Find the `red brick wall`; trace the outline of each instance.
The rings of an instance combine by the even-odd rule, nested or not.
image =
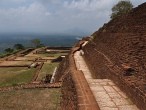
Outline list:
[[[146,71],[144,66],[145,64],[146,43],[144,37],[137,34],[135,35],[131,34],[127,34],[103,33],[98,33],[95,35],[97,35],[95,39],[94,40],[89,42],[83,49],[84,53],[84,57],[88,65],[91,70],[94,77],[97,78],[109,78],[119,85],[122,90],[126,92],[137,105],[141,110],[145,110],[146,106],[146,95],[145,97],[146,91],[146,75],[145,73]],[[121,65],[123,64],[129,64],[130,66],[134,71],[134,73],[130,76],[126,76],[124,75],[126,71],[125,71],[123,66]]]
[[[63,74],[61,92],[62,90],[62,97],[61,106],[62,110],[99,110],[98,104],[97,103],[93,95],[85,78],[82,72],[83,71],[78,71],[76,68],[75,62],[73,57],[73,53],[77,50],[80,49],[80,44],[78,44],[78,47],[74,47],[69,55],[68,59],[64,60],[64,61],[62,69],[67,68],[60,74]]]

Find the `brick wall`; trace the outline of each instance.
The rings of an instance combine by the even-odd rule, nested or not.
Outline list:
[[[73,79],[71,75],[71,73],[69,65],[69,56],[66,56],[68,57],[64,58],[62,62],[60,63],[58,68],[56,72],[55,78],[55,82],[59,82],[58,81],[62,82],[61,91],[62,94],[61,99],[61,110],[76,110],[78,109],[77,104],[77,96],[75,86]]]
[[[66,74],[66,75],[63,80],[61,90],[62,95],[61,100],[61,109],[64,110],[77,110],[78,109],[77,104],[77,96],[75,86],[72,78],[70,73]]]
[[[97,35],[95,39],[90,41],[89,42],[83,49],[84,53],[84,57],[91,71],[94,78],[109,78],[113,80],[116,84],[118,84],[121,89],[126,92],[128,96],[132,99],[141,110],[145,110],[146,106],[146,95],[145,97],[146,91],[146,87],[145,66],[144,68],[145,63],[145,59],[146,45],[144,37],[137,34],[132,34],[126,33],[128,34],[116,33],[97,33]],[[133,73],[130,75],[125,75],[126,71],[122,65],[126,64],[128,65],[133,69]]]
[[[67,65],[69,65],[68,56],[67,56],[64,58],[63,59],[59,65],[58,67],[54,78],[56,78],[54,80],[55,82],[62,81],[63,78],[66,73],[67,75],[68,69],[69,69]]]
[[[62,65],[59,66],[61,66],[60,71],[63,72],[61,78],[62,76],[62,85],[61,89],[62,93],[62,97],[61,106],[62,110],[99,110],[98,104],[97,103],[93,95],[85,78],[82,72],[77,70],[73,56],[75,51],[79,50],[82,47],[80,47],[83,42],[84,41],[81,41],[73,48],[67,59],[63,61]],[[61,70],[61,68],[63,69],[65,70]],[[63,64],[65,66],[62,66]],[[60,73],[59,71],[58,73],[56,74]]]

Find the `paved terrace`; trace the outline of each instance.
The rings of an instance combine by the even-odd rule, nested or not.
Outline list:
[[[74,57],[77,69],[82,71],[86,79],[93,94],[101,110],[140,110],[135,106],[137,105],[133,104],[131,100],[127,97],[125,93],[120,90],[115,83],[112,83],[114,82],[108,79],[93,79],[89,70],[82,56],[81,57],[81,53],[82,52],[78,51],[74,54]]]

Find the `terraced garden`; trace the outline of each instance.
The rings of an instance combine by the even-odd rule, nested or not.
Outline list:
[[[57,110],[60,106],[60,97],[61,93],[60,88],[61,84],[59,83],[51,83],[45,82],[46,78],[46,74],[51,76],[53,74],[54,70],[59,64],[59,62],[52,62],[52,60],[56,59],[60,56],[63,55],[63,56],[68,54],[55,51],[55,53],[49,53],[44,50],[38,49],[34,50],[32,49],[29,53],[25,54],[25,56],[23,52],[19,52],[22,54],[13,55],[5,57],[7,58],[0,59],[0,110],[51,110]],[[42,53],[37,53],[37,50],[40,50],[45,52]]]

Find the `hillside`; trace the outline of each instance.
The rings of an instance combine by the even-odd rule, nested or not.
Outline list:
[[[145,110],[146,106],[146,75],[146,55],[145,57],[146,49],[146,33],[145,35],[146,29],[146,3],[145,3],[135,8],[129,13],[125,15],[119,17],[112,20],[97,31],[90,36],[92,37],[85,38],[78,42],[72,49],[70,53],[68,58],[65,59],[59,69],[58,74],[63,74],[62,81],[63,79],[62,91],[63,97],[62,107],[67,107],[78,108],[82,110],[82,107],[85,108],[88,106],[83,106],[89,104],[91,107],[96,107],[89,102],[92,100],[95,101],[94,99],[87,98],[88,93],[92,93],[94,94],[94,90],[99,88],[97,88],[94,81],[94,89],[92,90],[93,85],[90,84],[91,80],[95,81],[99,80],[101,81],[108,80],[112,80],[132,101],[132,102],[136,104],[140,110]],[[83,57],[89,69],[93,77],[88,81],[89,76],[86,77],[86,71],[84,71],[85,66],[79,64],[81,59],[78,60],[79,57]],[[127,110],[139,110],[135,108],[124,108]],[[95,99],[100,107],[104,106],[100,103],[98,103],[98,99]],[[95,95],[98,95],[97,91],[93,97],[96,98]],[[96,105],[97,108],[92,110],[100,110]],[[64,98],[68,95],[68,99]],[[105,106],[108,102],[104,102]],[[87,86],[86,82],[87,81],[89,86]],[[88,91],[89,87],[91,89]],[[102,87],[107,89],[104,86]],[[88,99],[90,99],[89,101],[88,103]],[[82,71],[81,66],[83,69]],[[122,106],[126,107],[125,105]],[[83,80],[85,78],[86,80]],[[78,68],[79,65],[79,70]],[[122,108],[117,108],[120,109]]]

